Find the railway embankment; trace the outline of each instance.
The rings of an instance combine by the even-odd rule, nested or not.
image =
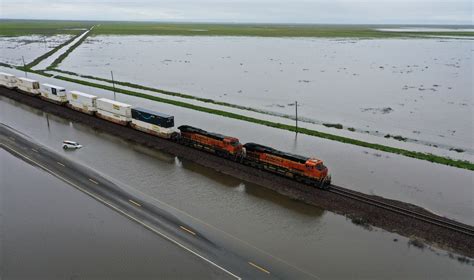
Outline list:
[[[220,172],[248,182],[254,183],[296,200],[343,215],[356,224],[370,230],[376,230],[381,229],[408,237],[413,241],[408,245],[421,244],[418,248],[423,249],[425,244],[469,257],[474,259],[474,234],[454,230],[450,227],[442,226],[443,222],[456,224],[467,229],[473,229],[468,225],[463,225],[432,213],[415,205],[351,191],[363,199],[355,199],[349,195],[342,195],[337,191],[333,192],[316,189],[289,179],[200,151],[126,127],[122,126],[54,104],[4,88],[0,88],[1,95],[21,103],[54,115],[87,125],[93,128],[136,143],[172,154],[186,160],[192,161],[206,167],[214,169]],[[388,205],[409,211],[396,211],[390,207],[381,207],[381,205]],[[423,215],[424,219],[416,215],[406,215],[410,211]],[[438,219],[439,223],[430,222],[431,218]],[[344,189],[336,186],[335,189]],[[368,201],[375,201],[378,203],[372,203]]]

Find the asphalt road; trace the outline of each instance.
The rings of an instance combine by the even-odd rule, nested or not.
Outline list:
[[[221,271],[223,276],[229,279],[268,279],[279,278],[276,273],[272,273],[272,269],[260,264],[256,261],[242,257],[235,253],[218,246],[197,230],[186,224],[170,213],[129,192],[120,186],[87,167],[83,166],[64,157],[35,142],[35,140],[3,124],[0,124],[0,145],[3,149],[29,163],[36,166],[53,175],[75,188],[109,207],[175,245],[177,249],[185,251],[202,261],[202,265],[209,265]]]

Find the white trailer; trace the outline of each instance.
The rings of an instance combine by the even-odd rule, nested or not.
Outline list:
[[[17,79],[14,75],[6,73],[0,72],[0,85],[8,88],[12,89],[16,87]]]
[[[114,123],[116,123],[125,126],[131,121],[131,118],[121,115],[102,110],[98,108],[96,114],[98,117]]]
[[[110,113],[123,116],[128,119],[131,119],[131,105],[112,100],[104,98],[101,98],[97,99],[97,109],[99,110],[110,112]]]
[[[97,100],[97,96],[92,95],[85,93],[84,93],[77,91],[71,91],[67,93],[68,106],[73,109],[89,114],[93,114],[97,110],[97,106],[96,102]]]
[[[17,89],[22,92],[32,95],[39,95],[40,93],[40,85],[38,81],[31,79],[20,77],[21,78],[17,78]]]
[[[40,88],[41,98],[54,103],[63,104],[67,102],[66,89],[62,87],[49,84],[41,84]]]
[[[148,123],[132,118],[131,123],[131,127],[137,130],[138,130],[164,138],[169,139],[176,135],[177,133],[171,128],[166,128],[162,127],[152,124]]]

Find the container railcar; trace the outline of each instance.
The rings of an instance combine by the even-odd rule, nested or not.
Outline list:
[[[17,77],[11,74],[0,72],[0,85],[1,85],[8,88],[13,89],[15,88],[17,83]]]
[[[137,107],[131,109],[132,117],[134,119],[151,124],[165,128],[170,128],[174,127],[174,118],[173,116],[154,111],[148,109]]]
[[[77,91],[71,91],[67,93],[68,107],[71,107],[70,108],[87,114],[92,115],[97,111],[97,106],[96,102],[98,97],[96,96],[81,92]]]
[[[51,84],[41,84],[40,88],[41,98],[50,102],[63,105],[67,102],[66,91],[66,89],[62,87],[53,85]]]
[[[293,178],[298,181],[304,182],[321,188],[328,188],[331,182],[331,177],[328,172],[328,168],[324,165],[323,161],[319,159],[306,157],[283,152],[269,147],[254,143],[248,143],[244,145],[246,156],[243,162],[249,165],[263,169],[289,177]]]
[[[116,101],[104,98],[98,98],[96,101],[97,106],[97,110],[96,115],[99,117],[112,122],[125,126],[129,124],[131,120],[131,105]]]
[[[174,126],[174,117],[169,115],[142,108],[132,108],[131,112],[132,114],[132,119],[130,125],[133,128],[162,138],[169,139],[177,139],[178,133],[171,128]]]
[[[124,116],[116,114],[106,111],[99,109],[98,108],[95,114],[98,117],[106,120],[123,126],[127,126],[130,122],[130,118],[128,118]]]
[[[238,138],[223,135],[206,131],[201,129],[186,125],[181,125],[183,126],[178,127],[181,133],[180,142],[186,145],[190,146],[213,153],[219,156],[229,158],[236,160],[241,159],[244,155],[243,147]]]
[[[19,91],[35,96],[35,90],[39,89],[40,97],[48,101],[62,105],[68,103],[68,107],[93,115],[111,122],[125,126],[129,125],[133,128],[162,138],[166,138],[191,147],[213,153],[218,156],[241,162],[245,164],[289,177],[304,183],[327,189],[331,182],[331,176],[322,160],[283,152],[269,147],[254,143],[241,144],[238,138],[223,135],[206,131],[201,129],[186,125],[179,126],[180,133],[173,130],[174,122],[174,117],[142,108],[132,108],[131,105],[104,98],[97,98],[96,96],[76,91],[72,91],[66,94],[66,90],[61,87],[42,83],[39,87],[37,81],[24,78],[17,78],[13,75],[5,73],[0,73],[0,86],[11,88],[18,87]]]
[[[30,95],[39,95],[40,93],[40,85],[38,81],[31,79],[20,77],[21,78],[17,78],[17,90],[27,94]]]
[[[108,99],[104,98],[98,98],[96,102],[97,104],[97,109],[98,109],[122,116],[128,119],[131,119],[131,105],[113,100]]]

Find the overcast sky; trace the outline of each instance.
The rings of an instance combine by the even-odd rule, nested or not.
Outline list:
[[[279,23],[358,23],[363,24],[368,23],[381,24],[385,23],[406,24],[473,24],[473,6],[474,0],[134,0],[10,0],[0,0],[0,18],[44,19],[115,20],[148,21],[187,21],[210,22],[256,22]]]

